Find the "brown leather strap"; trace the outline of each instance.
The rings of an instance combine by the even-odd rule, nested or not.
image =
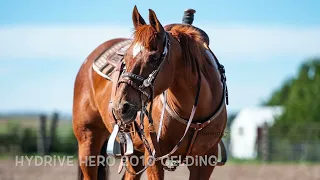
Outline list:
[[[123,68],[123,62],[122,62],[118,64],[117,67],[112,75],[112,84],[113,82],[112,86],[111,97],[109,104],[108,109],[110,115],[114,121],[115,124],[117,121],[115,117],[114,116],[113,109],[112,111],[113,107],[114,99],[115,97],[118,84],[118,81]]]
[[[189,156],[190,155],[195,141],[198,133],[200,130],[198,129],[196,129],[192,138],[191,142],[190,142],[188,150],[186,156]]]
[[[150,135],[152,143],[153,144],[156,155],[156,157],[160,157],[162,155],[160,147],[158,142],[157,141],[157,135],[155,131],[153,130],[154,131],[150,131]]]
[[[151,95],[150,95],[142,88],[136,85],[132,80],[128,79],[123,79],[123,78],[119,80],[118,83],[118,84],[125,83],[129,85],[141,93],[149,99],[151,98]]]
[[[121,69],[122,71],[123,62],[122,62],[118,64],[113,74],[112,75],[112,84],[113,82],[112,86],[111,99],[112,103],[115,96],[116,90],[118,85],[118,81],[120,77]]]
[[[207,120],[209,121],[205,121],[204,123],[193,123],[189,126],[192,128],[196,130],[196,131],[199,130],[203,129],[205,127],[211,123],[211,120]]]
[[[221,101],[218,108],[213,114],[210,118],[203,122],[199,123],[191,123],[190,127],[196,130],[200,130],[204,128],[217,118],[217,116],[219,116],[225,106],[226,90],[226,82],[223,82],[223,92]],[[173,109],[171,109],[169,105],[166,105],[166,109],[169,114],[176,120],[181,123],[187,125],[188,120],[186,119],[181,118]],[[167,104],[163,101],[163,98],[161,98],[163,104]]]

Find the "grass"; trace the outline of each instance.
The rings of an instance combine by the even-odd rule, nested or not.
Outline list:
[[[18,118],[16,117],[14,118],[0,119],[0,135],[9,133],[10,129],[10,127],[17,125],[18,126],[22,129],[27,128],[31,128],[36,130],[39,129],[39,120],[35,118],[37,117],[31,118],[30,117],[26,118],[22,117]],[[57,135],[60,137],[65,137],[70,134],[72,130],[72,126],[71,121],[67,120],[59,120],[58,122],[57,131]],[[47,122],[46,127],[48,133],[49,131],[51,121],[51,119],[47,119]]]

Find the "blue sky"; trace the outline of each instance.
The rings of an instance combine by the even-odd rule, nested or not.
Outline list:
[[[88,54],[99,44],[109,39],[117,37],[130,37],[132,32],[131,12],[136,3],[141,14],[147,21],[149,7],[155,11],[162,24],[176,23],[181,21],[183,11],[188,8],[196,9],[194,25],[204,29],[209,35],[211,39],[211,47],[227,70],[228,85],[230,93],[230,103],[229,110],[236,111],[244,107],[257,106],[264,100],[290,76],[294,76],[300,64],[307,58],[320,55],[320,1],[298,1],[294,0],[270,1],[255,0],[231,1],[163,1],[152,2],[148,1],[106,1],[58,0],[49,2],[37,0],[22,1],[12,0],[0,0],[0,111],[15,111],[19,110],[38,111],[48,111],[57,110],[69,113],[72,107],[72,95],[74,79],[78,69]]]

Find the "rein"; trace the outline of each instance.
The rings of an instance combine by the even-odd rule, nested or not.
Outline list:
[[[154,81],[156,78],[165,61],[169,51],[170,42],[166,31],[164,49],[158,61],[161,61],[159,65],[154,67],[154,69],[147,78],[131,73],[126,71],[125,62],[121,63],[117,69],[116,74],[117,81],[114,82],[113,93],[115,93],[117,88],[120,84],[125,83],[129,85],[141,93],[141,97],[142,107],[140,111],[140,124],[134,121],[133,125],[137,132],[150,156],[149,157],[147,165],[141,170],[135,173],[130,171],[126,166],[127,161],[126,157],[133,154],[133,144],[127,132],[126,126],[121,120],[116,118],[117,117],[115,113],[112,109],[112,99],[110,102],[109,109],[116,124],[110,137],[111,143],[108,142],[107,152],[109,155],[113,155],[112,149],[115,138],[119,133],[120,144],[122,159],[118,171],[120,173],[124,164],[126,171],[133,175],[142,174],[153,162],[165,159],[169,157],[177,151],[188,131],[190,127],[196,130],[191,142],[187,155],[190,153],[198,131],[210,124],[211,120],[219,115],[225,105],[224,100],[227,99],[227,105],[228,103],[228,97],[226,85],[226,80],[224,68],[218,61],[213,52],[209,49],[213,55],[218,66],[221,77],[221,81],[223,84],[223,91],[222,100],[217,111],[216,110],[212,118],[202,123],[192,123],[193,118],[197,108],[201,85],[201,76],[198,62],[196,62],[197,73],[198,75],[197,90],[195,99],[189,119],[185,120],[179,117],[167,104],[166,98],[167,96],[167,91],[163,92],[162,97],[163,105],[158,132],[157,134],[153,125],[152,112],[154,96]],[[176,119],[186,125],[186,128],[183,135],[179,141],[169,153],[162,155],[159,144],[165,109]],[[148,129],[150,133],[151,140],[154,150],[152,151],[151,147],[145,136],[144,129],[144,117],[146,116],[149,122]],[[164,169],[172,171],[177,167],[172,168],[164,166]],[[148,101],[150,101],[149,111],[147,109]],[[145,90],[150,88],[150,94]],[[138,86],[133,80],[140,83]],[[148,98],[145,102],[143,97]]]

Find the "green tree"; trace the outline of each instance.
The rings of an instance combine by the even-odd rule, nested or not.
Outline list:
[[[265,103],[263,104],[265,105],[272,106],[279,105],[283,105],[287,102],[289,93],[292,85],[293,80],[291,77],[290,79],[286,80],[280,89],[276,90],[272,95],[270,99]]]
[[[302,64],[300,68],[297,76],[291,79],[286,81],[280,89],[274,92],[269,100],[264,105],[280,105],[284,107],[284,112],[282,116],[276,121],[274,126],[272,127],[271,132],[277,136],[290,140],[291,142],[295,142],[300,141],[307,138],[320,139],[320,133],[316,133],[311,135],[307,132],[314,130],[312,129],[320,128],[320,68],[320,58],[315,58],[309,60]]]
[[[37,135],[35,131],[31,128],[25,128],[23,131],[21,139],[20,146],[22,153],[26,154],[35,153],[37,152]]]

